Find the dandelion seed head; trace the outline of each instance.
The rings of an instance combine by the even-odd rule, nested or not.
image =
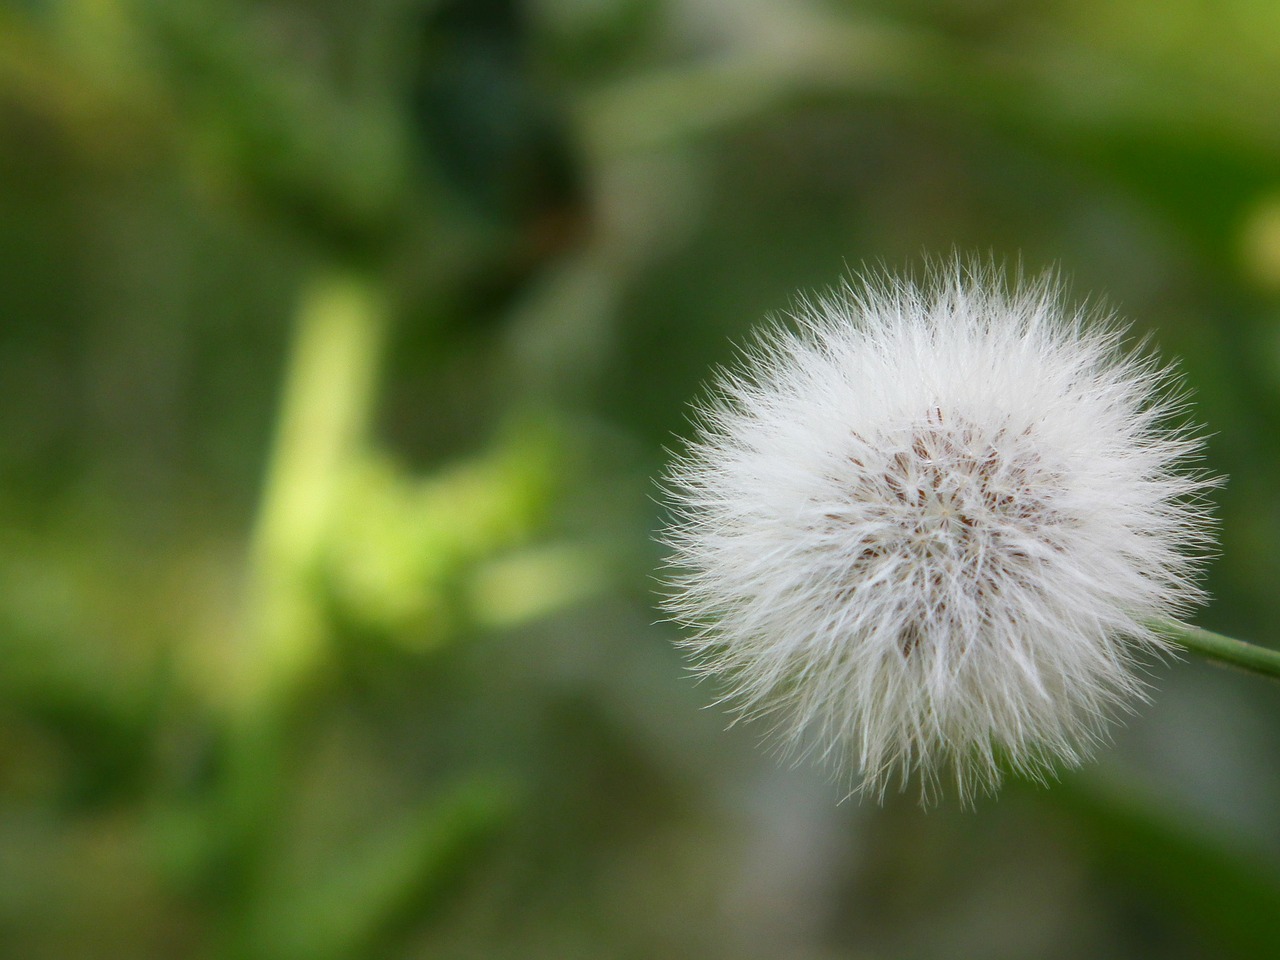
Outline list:
[[[784,749],[818,753],[868,794],[917,777],[926,800],[950,777],[962,799],[996,788],[1006,768],[1038,779],[1081,761],[1105,734],[1109,715],[1145,697],[1137,665],[1165,646],[1148,625],[1154,618],[1182,616],[1203,598],[1195,577],[1211,538],[1203,494],[1213,482],[1188,468],[1202,445],[1192,432],[1169,425],[1182,408],[1176,376],[1141,349],[1125,350],[1123,327],[1107,317],[1067,307],[1054,277],[1006,286],[987,268],[954,263],[934,270],[923,283],[878,276],[801,303],[791,325],[774,324],[747,349],[738,368],[722,371],[696,417],[696,435],[668,472],[665,485],[674,518],[664,537],[672,552],[668,611],[689,630],[683,643],[700,673],[717,677],[738,717],[768,717]]]

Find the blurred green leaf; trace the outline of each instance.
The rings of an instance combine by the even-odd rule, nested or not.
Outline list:
[[[441,0],[425,13],[421,34],[422,51],[413,83],[414,127],[424,151],[464,198],[486,214],[504,222],[522,223],[563,217],[579,205],[584,188],[565,117],[531,59],[529,13],[519,0]]]
[[[354,465],[346,477],[341,504],[326,546],[325,571],[339,615],[398,643],[412,646],[437,642],[459,623],[459,588],[468,571],[483,559],[494,557],[530,539],[547,510],[558,485],[555,476],[561,457],[554,434],[526,426],[513,430],[490,451],[471,460],[449,465],[422,480],[408,476],[389,460],[370,454]]]
[[[1180,817],[1154,797],[1141,798],[1117,790],[1074,784],[1055,784],[1052,802],[1070,811],[1087,837],[1088,848],[1098,868],[1136,896],[1159,899],[1172,918],[1199,931],[1205,944],[1213,944],[1214,956],[1231,956],[1246,960],[1280,955],[1280,871],[1250,851],[1233,847],[1195,824],[1191,817]]]
[[[328,240],[333,249],[347,255],[365,256],[396,229],[408,183],[399,127],[392,103],[359,99],[340,90],[324,77],[290,62],[266,62],[241,18],[203,3],[146,0],[138,5],[171,97],[190,126],[190,141],[213,177],[229,176],[232,191],[246,185],[253,199],[284,214],[311,235]]]
[[[255,905],[244,927],[243,940],[234,955],[257,960],[329,960],[380,955],[416,924],[433,914],[464,881],[514,813],[517,801],[515,787],[504,779],[481,778],[467,781],[434,798],[402,820],[393,823],[352,850],[334,850],[331,866],[300,889],[264,891],[265,899]]]

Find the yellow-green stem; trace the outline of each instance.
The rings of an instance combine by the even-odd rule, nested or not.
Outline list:
[[[319,567],[345,470],[364,445],[375,396],[376,374],[386,327],[386,310],[381,292],[370,279],[348,270],[330,268],[317,274],[302,291],[285,379],[277,428],[252,544],[249,621],[240,682],[247,706],[277,697],[308,672],[322,654],[325,642],[323,616],[318,603]]]
[[[232,671],[221,796],[213,814],[220,841],[212,851],[212,870],[242,898],[253,898],[276,848],[290,780],[290,724],[307,680],[325,654],[329,640],[322,603],[322,562],[344,476],[365,445],[376,393],[377,371],[388,321],[382,291],[368,276],[331,266],[316,273],[301,289],[284,375],[280,406],[249,558],[246,617]],[[233,918],[225,932],[224,956],[239,957],[242,934]]]

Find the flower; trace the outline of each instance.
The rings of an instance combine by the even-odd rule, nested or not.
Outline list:
[[[1125,349],[1123,325],[1094,311],[1067,307],[1055,277],[1003,284],[994,268],[956,262],[932,267],[922,283],[883,275],[851,282],[820,298],[801,301],[794,327],[773,323],[744,352],[739,369],[722,371],[696,415],[696,434],[663,483],[674,518],[662,538],[672,551],[667,610],[691,632],[682,642],[700,674],[718,676],[738,717],[770,717],[786,750],[819,753],[843,773],[859,773],[856,790],[882,796],[889,783],[917,776],[926,802],[949,771],[963,801],[997,786],[1005,769],[1043,780],[1058,764],[1077,765],[1105,734],[1109,712],[1146,697],[1135,668],[1168,648],[1150,623],[1182,614],[1204,598],[1194,579],[1212,538],[1203,492],[1215,482],[1187,468],[1202,446],[1195,434],[1171,423],[1183,409],[1176,375],[1141,348]]]

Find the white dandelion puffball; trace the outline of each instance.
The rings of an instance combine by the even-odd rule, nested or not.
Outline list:
[[[739,717],[770,717],[785,748],[819,753],[866,792],[882,796],[887,784],[918,776],[925,801],[949,773],[963,800],[996,787],[1005,768],[1043,780],[1058,764],[1076,765],[1105,733],[1108,714],[1145,696],[1134,667],[1167,647],[1149,623],[1181,615],[1204,598],[1193,580],[1212,538],[1203,493],[1214,482],[1186,469],[1202,443],[1168,421],[1181,409],[1175,376],[1145,353],[1122,348],[1124,329],[1108,318],[1067,307],[1053,277],[1006,286],[991,267],[937,266],[923,283],[879,276],[802,304],[791,327],[775,323],[746,351],[741,369],[722,372],[697,416],[697,435],[669,471],[664,485],[674,518],[663,539],[673,551],[667,610],[690,631],[683,643],[702,674],[718,677]]]

